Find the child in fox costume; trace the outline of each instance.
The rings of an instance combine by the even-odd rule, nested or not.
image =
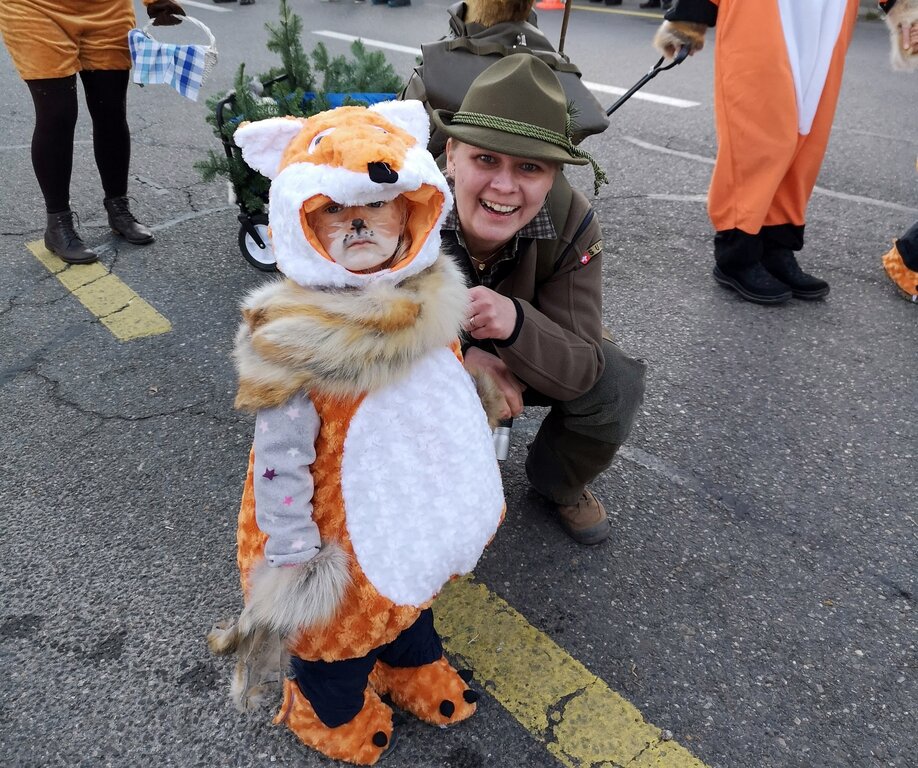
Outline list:
[[[214,652],[239,654],[232,695],[243,708],[289,651],[292,677],[284,681],[283,702],[275,722],[286,724],[300,740],[329,757],[358,764],[374,764],[392,743],[392,712],[381,696],[433,725],[448,726],[471,716],[477,696],[444,657],[429,605],[446,580],[471,571],[502,518],[503,496],[490,430],[473,383],[458,360],[458,335],[467,307],[466,287],[456,267],[439,252],[439,230],[452,204],[449,188],[426,149],[430,123],[419,101],[334,109],[307,119],[275,118],[240,126],[234,137],[247,163],[271,179],[270,206],[273,245],[284,280],[261,287],[246,297],[235,353],[240,382],[235,406],[256,413],[255,434],[239,517],[238,559],[246,605],[237,623],[212,630],[209,641]]]

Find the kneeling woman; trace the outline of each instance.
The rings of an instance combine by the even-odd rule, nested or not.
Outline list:
[[[645,365],[626,355],[604,335],[602,323],[602,234],[587,198],[569,186],[560,171],[563,164],[591,164],[593,159],[570,143],[567,99],[557,78],[548,66],[530,54],[517,54],[501,59],[476,78],[457,113],[434,112],[436,127],[448,135],[446,171],[455,195],[455,210],[442,229],[443,243],[455,253],[472,283],[464,355],[469,371],[488,370],[503,389],[506,417],[518,415],[525,404],[551,407],[529,451],[526,467],[531,486],[555,506],[561,526],[580,544],[597,544],[610,535],[605,508],[587,487],[609,464],[628,435],[643,397]],[[598,180],[603,173],[593,164]]]

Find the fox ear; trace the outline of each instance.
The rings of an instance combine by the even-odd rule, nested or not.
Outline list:
[[[240,147],[245,162],[258,172],[272,180],[277,176],[282,155],[289,143],[303,128],[305,120],[293,117],[276,117],[257,121],[242,123],[233,135],[233,141]]]
[[[419,100],[407,99],[408,100],[380,102],[369,107],[369,109],[378,113],[386,119],[411,134],[422,147],[426,147],[430,137],[430,121],[424,105]]]

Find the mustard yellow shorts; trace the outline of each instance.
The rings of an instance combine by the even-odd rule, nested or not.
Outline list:
[[[124,70],[132,68],[127,36],[129,31],[136,24],[132,0],[0,0],[0,28],[5,44],[22,79],[29,80],[67,77],[83,70]]]

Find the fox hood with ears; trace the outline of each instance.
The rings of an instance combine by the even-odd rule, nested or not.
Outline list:
[[[408,100],[379,103],[370,107],[340,107],[305,119],[292,117],[272,118],[240,125],[233,137],[247,164],[271,180],[269,199],[272,242],[279,270],[299,285],[318,287],[360,287],[371,281],[383,280],[397,283],[431,266],[439,256],[441,225],[452,207],[452,197],[446,181],[426,148],[430,129],[428,116],[421,102]],[[370,274],[356,274],[335,263],[326,253],[307,223],[307,214],[333,201],[345,207],[392,200],[402,195],[408,204],[407,236],[411,243],[405,256],[394,267]]]

